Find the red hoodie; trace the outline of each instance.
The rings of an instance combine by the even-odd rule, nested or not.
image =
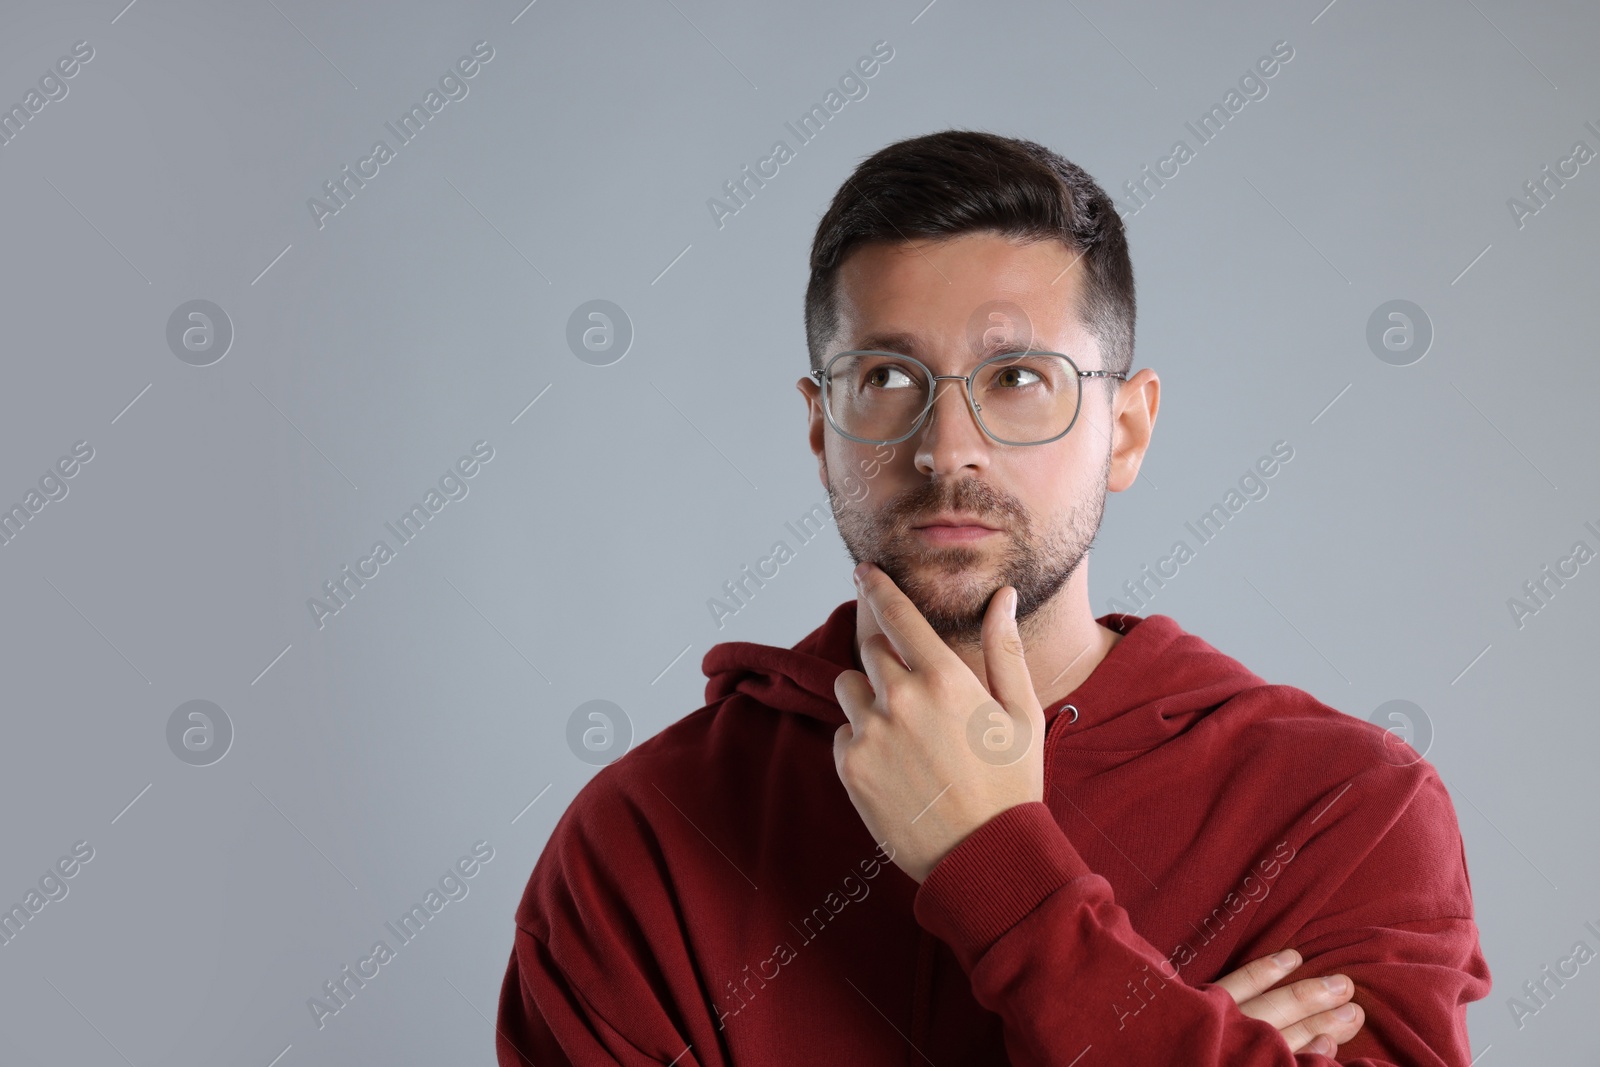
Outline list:
[[[1491,977],[1478,943],[1464,852],[1452,803],[1434,767],[1378,726],[1337,711],[1295,687],[1270,684],[1163,615],[1108,614],[1098,621],[1124,635],[1078,690],[1046,710],[1045,799],[1004,810],[953,849],[919,886],[875,846],[834,771],[833,734],[846,720],[832,692],[836,675],[853,667],[856,601],[849,600],[791,650],[739,641],[717,644],[704,655],[707,705],[641,744],[587,782],[553,830],[516,912],[514,944],[499,1003],[496,1047],[500,1065],[969,1065],[1452,1065],[1470,1063],[1465,1004],[1488,995]],[[1365,1022],[1336,1058],[1290,1051],[1273,1024],[1244,1016],[1216,980],[1253,959],[1292,946],[1304,961],[1284,982],[1341,971],[1352,979]]]

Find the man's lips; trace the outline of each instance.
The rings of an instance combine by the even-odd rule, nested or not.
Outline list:
[[[944,515],[927,520],[911,528],[923,540],[937,544],[956,544],[981,540],[999,531],[981,519],[973,517]]]
[[[979,518],[966,516],[939,516],[913,526],[913,529],[948,528],[964,529],[973,528],[995,531],[999,528]]]

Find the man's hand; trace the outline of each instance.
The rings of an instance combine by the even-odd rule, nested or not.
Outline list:
[[[1215,984],[1226,989],[1246,1016],[1270,1022],[1278,1028],[1292,1052],[1305,1051],[1332,1057],[1338,1046],[1354,1037],[1363,1022],[1364,1014],[1358,1004],[1348,1003],[1355,992],[1353,984],[1346,975],[1327,976],[1344,982],[1338,993],[1327,988],[1322,977],[1302,979],[1280,989],[1265,990],[1300,964],[1300,954],[1287,950],[1294,957],[1287,965],[1276,962],[1274,956],[1262,957],[1219,979]],[[1349,1018],[1339,1018],[1340,1011],[1349,1011]]]
[[[1006,585],[991,598],[983,623],[981,638],[988,689],[940,637],[888,575],[871,563],[858,568],[858,612],[869,612],[872,631],[861,641],[860,658],[865,671],[845,670],[835,682],[835,694],[849,721],[835,733],[834,752],[837,772],[873,840],[892,845],[894,862],[919,883],[962,840],[997,814],[1020,803],[1043,800],[1044,717],[1027,668],[1014,613],[1015,589]]]

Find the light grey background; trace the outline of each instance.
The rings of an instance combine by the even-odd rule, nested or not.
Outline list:
[[[1363,718],[1392,698],[1416,702],[1459,813],[1494,992],[1468,1011],[1479,1064],[1593,1064],[1600,964],[1591,964],[1519,1029],[1507,1001],[1600,923],[1594,666],[1600,564],[1588,564],[1519,629],[1507,602],[1599,525],[1594,292],[1600,163],[1586,165],[1520,228],[1506,201],[1600,126],[1595,9],[1579,2],[1108,4],[720,4],[692,1],[325,5],[297,0],[6,3],[0,20],[0,104],[10,107],[82,39],[95,54],[0,152],[4,216],[0,504],[15,504],[80,439],[95,455],[0,553],[3,846],[0,903],[12,905],[78,840],[95,854],[0,954],[0,1062],[156,1065],[492,1062],[491,1026],[521,890],[556,818],[594,769],[567,748],[567,718],[586,700],[614,700],[643,739],[703,704],[702,655],[720,639],[791,645],[852,594],[846,554],[830,527],[719,631],[706,602],[825,496],[804,440],[802,296],[814,223],[852,166],[891,140],[957,125],[1037,139],[1082,165],[1132,212],[1122,192],[1281,39],[1295,57],[1128,222],[1141,311],[1135,364],[1161,374],[1164,400],[1143,479],[1110,501],[1091,569],[1096,614],[1281,439],[1295,457],[1149,604],[1257,671]],[[305,604],[480,439],[495,458],[321,630]],[[480,839],[495,855],[426,929],[319,1030],[306,1004]],[[321,230],[307,205],[480,40],[495,55]],[[236,333],[222,361],[195,368],[168,349],[167,318],[194,298],[219,304]],[[1392,367],[1367,346],[1368,317],[1394,298],[1418,303],[1436,335],[1420,362]],[[567,346],[568,317],[594,298],[619,304],[636,333],[624,359],[594,367]],[[222,706],[235,734],[221,762],[188,766],[167,745],[168,718],[196,698]],[[895,54],[809,145],[785,130],[881,39]],[[781,138],[797,155],[720,229],[706,203]]]

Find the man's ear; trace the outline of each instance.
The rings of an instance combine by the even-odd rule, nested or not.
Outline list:
[[[825,415],[822,409],[820,387],[813,378],[803,377],[797,381],[797,388],[806,399],[808,414],[808,443],[818,461],[819,478],[825,490],[830,487],[824,446],[826,431]]]
[[[1112,418],[1112,454],[1106,489],[1111,492],[1120,492],[1132,485],[1138,474],[1144,456],[1150,444],[1159,405],[1160,380],[1152,369],[1144,368],[1120,386],[1113,401]]]

